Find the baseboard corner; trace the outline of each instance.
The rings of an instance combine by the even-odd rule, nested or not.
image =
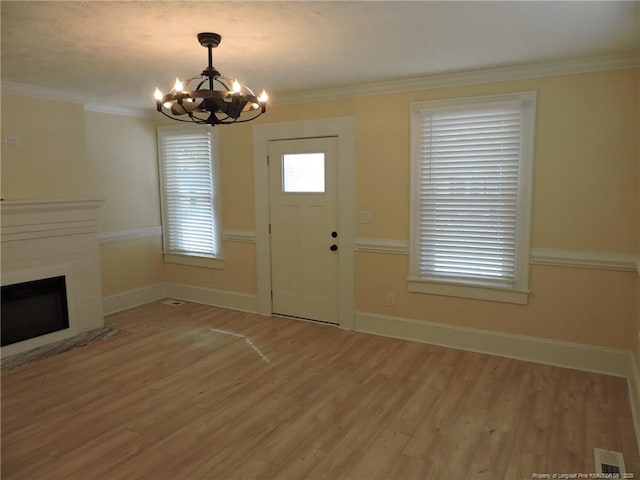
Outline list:
[[[257,295],[238,292],[229,291],[206,288],[192,285],[173,283],[166,283],[166,292],[168,297],[223,308],[251,313],[258,313],[258,304]]]
[[[152,285],[138,288],[118,293],[103,297],[103,314],[107,315],[148,303],[162,299],[166,297],[166,283]]]

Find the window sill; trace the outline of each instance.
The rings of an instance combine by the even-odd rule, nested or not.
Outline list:
[[[195,255],[168,253],[163,253],[164,263],[172,263],[192,266],[219,269],[224,269],[225,263],[224,259],[213,257],[207,257]]]
[[[529,291],[510,288],[503,288],[491,286],[461,284],[430,281],[414,278],[408,278],[408,290],[412,292],[475,299],[518,304],[526,305],[528,302]]]

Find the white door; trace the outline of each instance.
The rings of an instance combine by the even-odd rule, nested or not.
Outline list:
[[[337,191],[337,137],[332,137],[269,141],[270,216],[272,291],[272,309],[274,314],[284,315],[338,324],[338,265],[339,245]]]

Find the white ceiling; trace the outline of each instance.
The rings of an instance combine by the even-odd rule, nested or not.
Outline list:
[[[184,78],[196,75],[207,65],[206,50],[197,43],[196,34],[202,31],[218,32],[224,37],[214,56],[214,64],[225,76],[236,77],[257,91],[264,87],[277,99],[278,94],[370,83],[447,73],[584,58],[640,54],[640,2],[595,1],[585,2],[484,2],[376,1],[338,2],[316,1],[231,1],[63,2],[1,1],[2,81],[29,84],[64,92],[76,92],[79,101],[132,108],[153,107],[152,91],[156,85],[166,92],[177,76]]]

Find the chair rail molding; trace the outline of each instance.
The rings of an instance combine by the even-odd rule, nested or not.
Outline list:
[[[382,253],[388,254],[409,255],[409,242],[405,240],[386,239],[378,238],[371,238],[357,237],[355,244],[355,250],[359,252]]]
[[[149,226],[132,229],[108,232],[103,232],[99,234],[99,239],[100,245],[125,242],[146,238],[162,237],[162,228],[159,224],[154,226]],[[256,236],[254,231],[248,230],[225,229],[223,232],[223,241],[242,243],[255,243]]]
[[[535,248],[531,250],[531,264],[538,265],[545,265],[596,269],[620,271],[638,271],[638,255],[629,253],[578,251],[553,249]]]
[[[99,239],[100,245],[125,242],[144,238],[161,237],[162,235],[162,227],[158,225],[156,226],[149,226],[126,230],[107,232],[103,232],[99,234]]]

